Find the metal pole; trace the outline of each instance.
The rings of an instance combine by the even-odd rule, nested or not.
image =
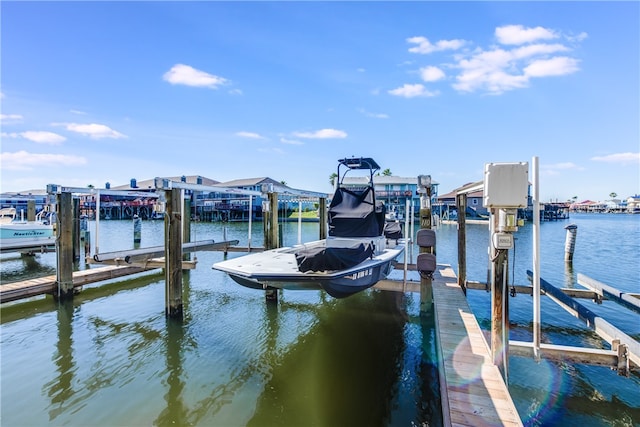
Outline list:
[[[248,240],[248,248],[250,253],[251,248],[252,232],[252,219],[253,213],[252,202],[253,196],[249,194],[249,211]]]
[[[540,220],[539,180],[539,175],[538,156],[532,158],[533,198],[533,334],[534,356],[538,361],[541,355],[540,352],[541,319],[540,312]]]
[[[302,242],[302,203],[300,199],[298,201],[298,244],[300,245]]]
[[[99,253],[99,231],[100,209],[100,191],[96,191],[96,223],[95,228],[96,226],[95,239],[95,250],[94,255],[98,255]]]

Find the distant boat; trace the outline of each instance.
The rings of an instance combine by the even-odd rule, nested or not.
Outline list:
[[[233,280],[246,287],[257,289],[294,289],[313,290],[322,289],[335,298],[343,298],[367,289],[386,277],[392,269],[392,263],[405,249],[405,242],[397,232],[397,226],[385,237],[385,211],[384,204],[376,202],[372,176],[381,167],[371,158],[346,158],[339,160],[337,188],[329,207],[329,238],[295,246],[270,250],[216,263],[213,268],[228,273]],[[363,187],[347,187],[342,184],[344,175],[353,170],[367,170],[369,175],[369,183]],[[340,167],[346,167],[342,176]]]
[[[27,221],[16,218],[16,208],[4,208],[0,210],[0,252],[30,252],[41,251],[47,248],[55,245],[55,238],[53,229],[53,225],[43,218],[44,211],[40,212],[35,221]]]

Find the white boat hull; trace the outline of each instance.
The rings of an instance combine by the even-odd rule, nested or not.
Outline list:
[[[342,298],[364,290],[372,286],[380,280],[386,278],[392,268],[392,263],[404,250],[404,245],[400,244],[394,247],[381,250],[372,257],[350,268],[342,270],[315,272],[301,272],[298,268],[295,253],[303,248],[316,247],[326,247],[326,241],[322,240],[302,245],[271,250],[239,257],[214,264],[213,268],[228,273],[233,280],[244,286],[255,289],[265,289],[269,288],[303,290],[325,290],[333,297]]]
[[[55,238],[52,225],[36,222],[12,222],[8,223],[0,224],[0,249],[4,252],[14,250],[16,251],[30,249],[36,249],[40,247],[55,246]]]

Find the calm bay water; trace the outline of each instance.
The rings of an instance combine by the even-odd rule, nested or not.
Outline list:
[[[137,278],[85,289],[72,303],[58,304],[49,298],[2,306],[0,333],[1,425],[62,425],[377,426],[440,425],[433,320],[419,317],[419,295],[370,290],[339,301],[320,292],[284,291],[277,306],[265,304],[263,292],[243,288],[210,266],[224,256],[217,252],[197,252],[198,268],[185,275],[184,322],[169,321],[164,314],[164,276],[148,273]],[[640,426],[640,376],[624,378],[605,368],[574,366],[510,357],[510,390],[523,421],[528,425]],[[577,286],[575,276],[579,272],[626,291],[639,292],[640,215],[573,215],[571,220],[542,224],[542,278],[559,286]],[[559,344],[603,347],[602,340],[548,298],[542,298],[543,341]],[[2,255],[2,283],[55,273],[55,254],[44,254],[31,258]],[[488,230],[484,225],[468,225],[468,279],[486,281]],[[99,252],[133,248],[132,225],[130,221],[101,221]],[[516,248],[510,254],[515,284],[527,284],[525,269],[531,269],[531,225],[526,225],[517,233]],[[511,339],[531,340],[531,297],[520,295],[510,300]],[[626,332],[640,340],[640,318],[609,301],[601,305],[581,301]],[[222,239],[224,226],[228,237],[247,245],[247,224],[192,223],[192,240]],[[457,267],[456,225],[442,225],[437,231],[437,261]],[[490,326],[490,295],[483,291],[470,291],[467,299],[484,329]],[[573,269],[566,269],[564,259],[565,224],[579,225]],[[147,221],[142,226],[142,246],[162,245],[163,223]],[[286,223],[284,245],[297,243],[297,223]],[[304,223],[303,241],[317,239],[318,224]],[[253,247],[262,245],[262,223],[256,223],[253,230]],[[95,243],[94,224],[89,225]]]

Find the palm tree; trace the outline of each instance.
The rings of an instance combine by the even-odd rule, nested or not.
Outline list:
[[[610,199],[614,199],[618,196],[616,192],[613,192],[608,195],[612,198]]]
[[[384,176],[391,176],[392,174],[391,170],[388,168],[386,169],[382,172],[383,177]]]
[[[337,173],[333,172],[329,177],[329,181],[332,187],[335,187],[335,181],[338,176]]]

